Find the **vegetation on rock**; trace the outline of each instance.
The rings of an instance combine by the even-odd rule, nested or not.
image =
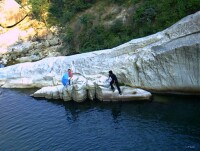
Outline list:
[[[48,26],[56,25],[64,27],[62,33],[63,38],[65,46],[64,49],[68,49],[71,54],[91,51],[115,47],[134,38],[138,38],[152,34],[162,30],[170,26],[182,18],[199,10],[200,6],[199,0],[160,0],[159,2],[156,0],[73,0],[75,1],[67,0],[29,0],[28,3],[32,5],[32,15],[36,18],[44,22]],[[18,0],[19,3],[23,1]]]

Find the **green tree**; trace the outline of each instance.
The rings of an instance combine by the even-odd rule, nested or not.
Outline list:
[[[47,26],[48,13],[50,2],[49,0],[29,0],[30,5],[31,3],[32,9],[32,13],[34,17],[41,21],[43,21]]]
[[[32,5],[32,12],[33,16],[39,20],[51,25],[58,25],[64,27],[69,27],[63,31],[64,36],[64,40],[68,49],[70,49],[70,53],[75,50],[81,52],[110,48],[118,45],[132,39],[149,35],[155,33],[164,29],[170,26],[185,16],[194,13],[199,10],[200,6],[199,0],[160,0],[159,2],[156,0],[88,0],[31,0],[27,1]],[[130,13],[125,17],[129,16],[128,21],[116,20],[116,16],[111,17],[103,18],[108,13],[106,9],[107,5],[110,6],[114,6],[118,5],[119,9],[120,8],[126,9],[134,13]],[[17,0],[19,3],[25,0]],[[95,9],[88,9],[94,6]],[[106,24],[107,21],[110,24]]]

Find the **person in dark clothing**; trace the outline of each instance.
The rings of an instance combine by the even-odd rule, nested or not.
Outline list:
[[[113,92],[114,92],[115,88],[114,89],[113,84],[115,84],[117,88],[120,95],[121,95],[121,91],[118,83],[118,80],[115,74],[113,74],[113,73],[110,69],[109,74],[109,78],[111,78],[111,80],[110,85]]]

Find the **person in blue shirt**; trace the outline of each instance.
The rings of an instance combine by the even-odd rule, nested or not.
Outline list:
[[[117,88],[120,95],[121,95],[121,91],[119,85],[118,80],[115,74],[110,70],[109,73],[109,78],[111,78],[111,80],[110,85],[113,92],[115,91],[115,87],[114,89],[113,84],[115,84]]]
[[[0,68],[3,68],[4,66],[4,65],[2,61],[0,61]]]

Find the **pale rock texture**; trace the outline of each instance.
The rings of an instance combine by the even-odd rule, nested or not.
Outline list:
[[[101,86],[97,86],[95,94],[95,98],[88,97],[87,95],[88,95],[87,91],[88,91],[87,87],[79,87],[79,89],[77,89],[77,85],[75,85],[64,87],[63,85],[59,85],[57,86],[52,86],[44,87],[41,89],[35,92],[32,96],[38,98],[56,99],[60,99],[66,101],[70,101],[72,100],[76,102],[82,102],[88,99],[92,101],[96,99],[97,99],[100,101],[136,101],[141,100],[150,101],[152,96],[151,93],[141,89],[135,89],[130,87],[124,86],[121,87],[122,93],[122,95],[119,95],[118,91],[112,92],[110,88]]]
[[[19,5],[15,0],[1,0],[0,3],[0,25],[3,27],[8,27],[13,26],[23,20],[26,16],[29,11],[29,9],[28,8],[24,8]]]
[[[103,101],[133,101],[137,100],[135,101],[142,100],[151,100],[151,95],[152,97],[151,93],[148,92],[144,90],[140,89],[135,89],[130,87],[124,86],[121,87],[122,95],[120,95],[116,89],[114,92],[114,94],[109,88],[105,87],[99,86],[98,87],[96,90],[96,96],[98,100]]]

